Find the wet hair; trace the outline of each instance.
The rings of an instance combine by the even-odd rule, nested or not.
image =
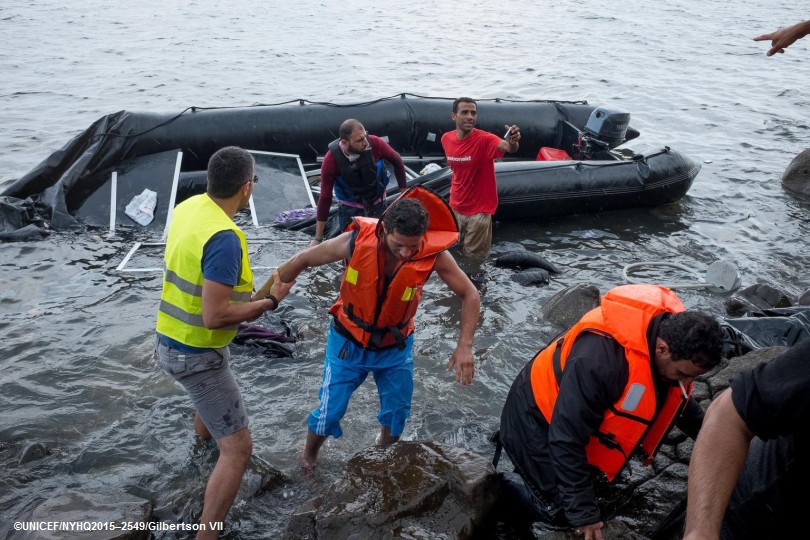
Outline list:
[[[229,146],[221,149],[214,153],[209,160],[207,170],[207,194],[213,198],[226,199],[236,194],[245,183],[252,180],[254,172],[254,158],[244,149],[234,146]]]
[[[723,350],[723,333],[719,322],[706,314],[694,311],[686,311],[670,315],[659,323],[658,336],[666,342],[670,350],[673,360],[690,360],[696,365],[708,371],[718,365],[721,359]]]
[[[358,120],[354,119],[347,119],[340,125],[338,133],[340,139],[348,141],[355,130],[359,128],[364,130],[364,126]]]
[[[458,107],[460,103],[470,103],[476,105],[477,109],[477,105],[476,101],[471,98],[467,97],[459,97],[453,101],[453,106],[452,110],[453,114],[458,112]]]
[[[429,218],[426,210],[419,200],[408,198],[396,200],[385,212],[382,219],[388,233],[392,233],[396,232],[402,235],[411,237],[424,235],[427,230]]]

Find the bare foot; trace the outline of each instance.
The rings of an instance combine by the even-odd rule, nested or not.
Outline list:
[[[300,465],[303,471],[307,477],[311,477],[316,466],[317,462],[306,458],[303,446],[300,451],[298,456]]]

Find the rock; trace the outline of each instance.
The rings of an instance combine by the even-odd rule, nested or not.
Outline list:
[[[546,320],[562,328],[569,328],[574,324],[586,313],[599,305],[600,295],[598,288],[592,285],[579,284],[561,291],[555,295],[542,307],[541,312]]]
[[[731,377],[742,369],[754,367],[760,363],[770,361],[780,354],[788,350],[788,347],[770,347],[753,350],[743,356],[730,359],[725,367],[721,369],[707,380],[710,390],[711,400],[724,390],[729,387]]]
[[[772,308],[791,307],[793,303],[789,296],[785,293],[777,289],[766,284],[755,284],[743,290],[726,300],[725,307],[727,314],[731,316],[741,316],[747,313]]]
[[[806,149],[798,154],[790,163],[783,174],[782,179],[783,188],[790,193],[805,197],[810,197],[810,149]]]
[[[85,493],[73,491],[47,500],[35,509],[29,521],[78,522],[151,522],[152,506],[151,502],[128,495],[108,495]],[[125,539],[146,539],[150,536],[150,531],[121,531],[103,531],[36,531],[27,538],[38,540],[76,538],[92,538],[96,540]]]
[[[285,538],[306,538],[355,539],[376,538],[470,539],[489,513],[499,495],[499,485],[496,473],[488,459],[466,450],[430,441],[402,441],[390,446],[374,446],[356,454],[350,459],[342,476],[320,496],[305,503],[292,516],[284,533]]]
[[[799,297],[798,304],[802,306],[805,306],[810,305],[810,290],[807,290]]]
[[[291,483],[291,479],[286,475],[270,464],[261,458],[255,455],[251,455],[247,466],[246,475],[246,481],[254,494],[258,494],[262,492],[271,491],[277,488]]]
[[[49,451],[47,447],[41,443],[34,442],[36,443],[29,443],[22,451],[17,465],[22,465],[42,458],[49,454]]]

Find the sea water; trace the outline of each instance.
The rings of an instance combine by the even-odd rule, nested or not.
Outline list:
[[[737,266],[743,286],[765,281],[795,296],[810,288],[808,256],[809,206],[783,192],[779,178],[793,156],[810,145],[810,38],[797,42],[783,55],[765,57],[768,46],[750,38],[808,17],[799,4],[773,7],[751,0],[728,3],[685,0],[663,3],[611,2],[426,2],[219,2],[147,0],[128,4],[97,0],[78,2],[3,0],[0,11],[0,184],[15,180],[101,116],[120,110],[178,112],[189,106],[242,106],[298,99],[348,104],[408,92],[427,96],[523,99],[580,99],[624,109],[642,136],[626,145],[639,153],[670,146],[704,165],[685,199],[664,207],[539,220],[531,224],[495,224],[493,256],[516,248],[538,252],[564,270],[545,287],[522,287],[509,279],[510,271],[487,263],[488,285],[475,342],[476,378],[472,387],[458,387],[444,370],[457,336],[460,305],[437,280],[429,283],[416,321],[414,405],[404,439],[432,439],[490,455],[489,435],[497,426],[501,406],[515,374],[558,331],[538,311],[551,296],[569,286],[590,282],[603,292],[622,283],[621,269],[631,262],[670,261],[687,265],[700,275],[718,259]],[[11,535],[13,522],[27,517],[44,500],[72,490],[141,497],[154,502],[157,519],[188,522],[197,515],[214,456],[192,444],[192,410],[186,396],[153,362],[154,324],[160,289],[160,274],[115,272],[131,245],[131,239],[56,234],[41,241],[0,245],[0,536]],[[374,442],[378,401],[371,381],[356,393],[344,422],[345,437],[326,443],[315,478],[302,478],[296,460],[306,432],[306,415],[316,405],[329,308],[338,290],[339,266],[305,272],[279,311],[258,321],[276,329],[286,320],[300,334],[294,359],[269,358],[255,350],[234,346],[233,366],[250,414],[255,454],[290,476],[289,486],[256,497],[245,482],[225,525],[227,538],[257,539],[279,536],[293,509],[334,480],[351,454]],[[252,238],[253,259],[271,267],[307,244],[305,235],[268,228]],[[693,289],[680,294],[687,306],[722,316],[725,296]],[[30,443],[45,444],[51,453],[41,459],[21,464],[21,452]]]

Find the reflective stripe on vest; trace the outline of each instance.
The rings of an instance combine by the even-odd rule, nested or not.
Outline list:
[[[252,274],[249,263],[245,235],[208,195],[204,194],[189,198],[175,208],[169,231],[164,259],[164,270],[163,287],[157,320],[157,332],[188,346],[203,348],[220,348],[229,344],[236,335],[238,324],[216,329],[206,329],[202,316],[202,288],[204,279],[201,266],[204,246],[213,235],[224,230],[232,230],[239,238],[242,254],[240,276],[229,298],[230,303],[243,303],[250,300],[252,293]]]
[[[588,462],[605,473],[610,481],[615,477],[644,436],[644,450],[653,454],[682,409],[684,401],[679,392],[669,392],[665,403],[658,413],[646,331],[653,318],[662,313],[684,311],[684,306],[673,292],[666,288],[649,285],[625,285],[611,290],[602,298],[600,307],[590,311],[560,338],[556,340],[535,356],[531,370],[531,385],[536,404],[550,425],[559,389],[559,384],[570,350],[578,335],[585,331],[609,335],[623,346],[629,370],[628,381],[622,394],[605,414],[602,423],[585,448]]]

